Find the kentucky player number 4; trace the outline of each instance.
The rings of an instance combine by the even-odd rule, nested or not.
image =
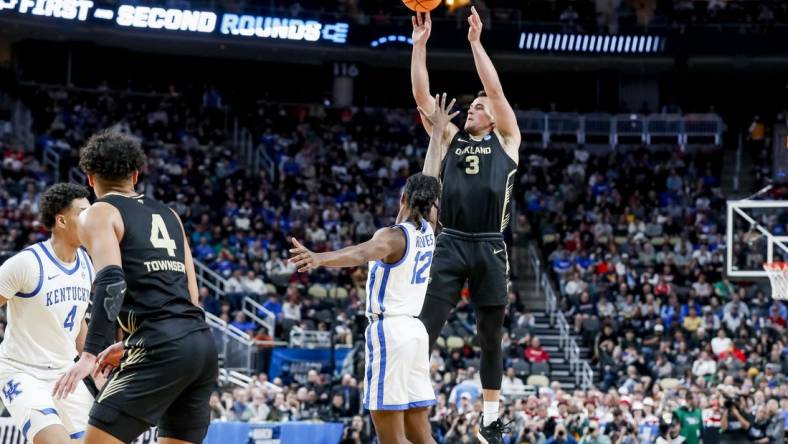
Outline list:
[[[87,188],[74,184],[56,184],[41,195],[41,223],[53,233],[49,240],[29,246],[6,261],[0,268],[0,302],[7,305],[8,326],[0,350],[0,381],[2,402],[9,411],[15,424],[30,442],[64,442],[81,437],[84,432],[93,398],[84,384],[80,382],[74,394],[66,400],[54,399],[52,393],[56,381],[67,371],[82,348],[86,331],[85,314],[89,303],[94,271],[90,258],[80,247],[76,229],[77,216],[89,206]]]

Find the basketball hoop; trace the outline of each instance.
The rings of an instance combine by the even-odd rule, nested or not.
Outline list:
[[[772,298],[780,300],[784,300],[788,299],[788,262],[773,262],[769,263],[765,263],[764,268],[770,280],[772,289]]]

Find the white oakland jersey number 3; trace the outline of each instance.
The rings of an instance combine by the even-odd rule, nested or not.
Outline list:
[[[170,257],[171,256],[175,256],[176,244],[174,240],[170,237],[162,216],[159,214],[152,214],[151,233],[150,240],[152,245],[156,248],[166,249]]]

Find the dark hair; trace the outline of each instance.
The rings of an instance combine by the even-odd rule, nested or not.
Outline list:
[[[441,192],[441,186],[438,178],[431,176],[427,176],[421,173],[416,173],[407,179],[404,191],[405,198],[411,209],[411,219],[420,226],[422,219],[429,219],[430,210],[439,197]]]
[[[125,134],[110,130],[106,130],[93,135],[81,149],[79,163],[80,168],[87,173],[94,174],[104,180],[111,181],[121,181],[129,178],[134,171],[138,171],[145,163],[145,155],[139,143],[131,137]]]
[[[39,208],[39,215],[40,221],[46,228],[51,230],[55,224],[57,214],[60,214],[69,207],[75,199],[88,198],[90,194],[89,190],[85,187],[81,185],[73,183],[57,183],[43,192],[40,199]]]
[[[476,97],[488,97],[486,91],[482,90],[478,92]]]

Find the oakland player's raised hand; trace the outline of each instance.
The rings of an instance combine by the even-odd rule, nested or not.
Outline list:
[[[442,132],[448,125],[451,120],[458,115],[460,111],[451,112],[451,111],[457,99],[453,99],[447,105],[447,93],[436,94],[435,99],[435,106],[434,111],[428,114],[420,107],[416,107],[424,120],[425,119],[433,128],[437,128]]]
[[[319,266],[316,254],[305,247],[295,238],[291,238],[291,242],[295,248],[290,249],[291,256],[289,260],[290,263],[295,265],[299,272],[307,272]]]
[[[431,20],[429,11],[426,13],[416,13],[416,15],[412,17],[412,21],[413,29],[412,38],[414,45],[425,45],[431,33]]]
[[[474,6],[471,6],[471,14],[468,19],[469,27],[468,35],[468,39],[471,43],[480,41],[481,32],[483,27],[482,22],[479,15]]]

